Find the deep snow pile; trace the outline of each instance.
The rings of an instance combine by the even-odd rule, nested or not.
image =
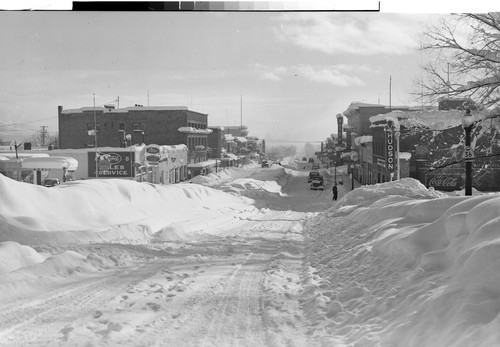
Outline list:
[[[413,178],[399,181],[360,187],[349,193],[325,212],[310,214],[302,226],[288,232],[287,237],[294,237],[286,254],[276,258],[263,284],[279,300],[280,306],[263,300],[277,309],[266,311],[266,319],[276,315],[285,323],[287,315],[302,310],[309,320],[308,333],[326,346],[491,346],[500,344],[500,198],[498,193],[473,196],[451,196],[427,189]],[[247,168],[240,171],[234,170],[229,180],[215,189],[195,184],[160,186],[121,180],[87,180],[51,188],[47,188],[16,182],[0,176],[0,259],[0,301],[18,293],[43,290],[44,281],[64,281],[67,275],[97,272],[111,266],[126,264],[129,260],[117,249],[105,256],[94,253],[84,254],[65,249],[64,244],[70,242],[119,242],[126,243],[188,239],[202,232],[215,233],[237,227],[246,218],[270,217],[264,209],[256,209],[254,200],[243,196],[252,194],[260,199],[286,200],[276,182],[301,177],[297,171],[276,165],[268,169]],[[300,276],[284,261],[301,259],[303,244],[305,248],[304,264]],[[61,248],[60,254],[45,254],[43,246],[32,246],[46,242]],[[314,193],[298,189],[304,202],[319,198]],[[284,221],[269,220],[277,229]]]
[[[93,241],[130,243],[137,242],[146,242],[157,234],[163,238],[168,237],[165,232],[192,232],[215,225],[227,223],[240,218],[241,214],[258,212],[250,199],[225,193],[211,188],[195,184],[169,185],[156,185],[125,180],[94,180],[76,181],[50,188],[18,182],[0,175],[0,241],[15,241],[27,244],[36,244],[48,242],[89,242]],[[174,226],[182,224],[182,230]]]
[[[337,207],[357,206],[361,205],[365,206],[375,201],[388,196],[389,195],[395,195],[412,199],[432,199],[440,197],[446,197],[447,195],[438,191],[427,189],[420,181],[410,178],[404,178],[396,181],[363,186],[352,191],[339,200]]]
[[[360,188],[344,197],[346,206],[356,200],[361,206],[333,208],[305,226],[310,241],[304,277],[306,281],[305,299],[310,319],[315,323],[315,334],[325,342],[337,345],[426,346],[492,346],[500,343],[500,237],[500,194],[492,194],[469,197],[432,197],[433,192],[427,193],[409,180],[403,182],[393,182],[373,187]],[[374,198],[374,189],[379,197]],[[367,202],[363,203],[364,193]]]
[[[296,160],[292,157],[285,157],[279,161],[279,164],[284,167],[290,169],[297,170],[298,168],[297,160]]]

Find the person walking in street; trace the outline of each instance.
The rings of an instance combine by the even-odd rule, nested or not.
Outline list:
[[[337,200],[338,192],[337,186],[335,183],[332,189],[333,195],[333,200],[337,201],[335,200]]]

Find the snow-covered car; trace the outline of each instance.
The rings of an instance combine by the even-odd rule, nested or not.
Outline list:
[[[313,179],[310,185],[310,189],[313,190],[324,190],[324,184],[323,177],[321,176]]]
[[[319,163],[313,163],[312,168],[312,170],[318,170],[320,167]]]
[[[267,167],[269,167],[269,162],[267,160],[263,160],[261,163],[262,168]]]
[[[322,177],[320,173],[318,172],[320,171],[312,171],[309,173],[308,182],[309,183],[311,183],[313,179],[318,177]]]

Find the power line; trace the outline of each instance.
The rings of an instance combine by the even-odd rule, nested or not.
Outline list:
[[[26,124],[39,122],[42,121],[54,119],[58,118],[56,115],[55,117],[45,118],[46,119],[41,119],[30,121],[23,122],[19,123],[8,124],[4,125],[0,125],[0,128],[4,128],[9,127]]]
[[[453,165],[461,163],[467,161],[463,159],[460,160],[456,160],[452,162],[438,166],[432,167],[429,168],[429,171],[433,171],[439,169],[445,168]],[[500,156],[500,153],[496,154],[479,156],[477,156],[473,159],[480,159],[494,157]]]

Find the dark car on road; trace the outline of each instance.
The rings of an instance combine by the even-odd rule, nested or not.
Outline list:
[[[314,177],[310,185],[310,189],[313,190],[324,190],[324,181],[322,176],[318,176],[320,177]]]
[[[56,186],[60,184],[60,180],[56,178],[46,178],[43,182],[43,186],[48,187],[52,187]]]
[[[320,173],[318,172],[320,171],[312,171],[309,173],[308,182],[309,183],[311,183],[313,179],[318,177],[322,177]]]
[[[267,160],[263,160],[261,163],[262,168],[267,167],[269,167],[269,162]]]

